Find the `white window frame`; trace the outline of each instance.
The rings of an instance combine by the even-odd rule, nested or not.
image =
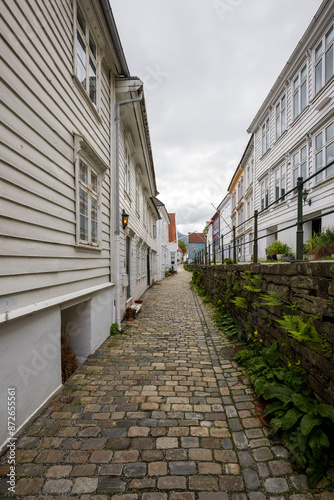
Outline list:
[[[99,108],[99,97],[100,93],[99,89],[100,85],[100,54],[99,47],[93,34],[92,34],[95,30],[92,28],[83,8],[81,7],[79,2],[76,2],[74,12],[75,17],[74,22],[75,29],[74,32],[74,73],[76,78],[80,85],[79,86],[87,97],[92,105],[97,111]],[[95,71],[95,89],[91,82],[90,78],[94,78],[93,68]],[[95,90],[95,96],[93,90]]]
[[[303,110],[307,107],[308,103],[308,87],[307,83],[308,79],[308,67],[306,62],[292,81],[292,110],[293,120],[295,120]]]
[[[136,249],[136,272],[137,278],[138,280],[141,276],[141,260],[140,256],[141,252],[140,250],[140,246],[141,245],[137,244]]]
[[[232,209],[233,211],[236,206],[236,191],[235,189],[232,195]]]
[[[131,194],[131,156],[129,152],[127,146],[125,149],[125,171],[124,176],[125,174],[124,181],[124,188],[126,193],[130,196]]]
[[[268,116],[262,125],[261,129],[262,145],[262,155],[263,155],[269,150],[270,146],[270,119]]]
[[[260,184],[260,210],[264,210],[263,209],[268,207],[269,203],[269,178],[267,177],[261,181]]]
[[[324,166],[331,161],[334,157],[329,157],[329,148],[334,148],[334,121],[332,121],[318,133],[314,137],[314,157],[315,172]],[[334,174],[334,167],[333,165],[325,171],[319,174],[314,178],[316,183],[326,179]]]
[[[87,246],[95,248],[99,248],[101,239],[101,213],[100,209],[101,187],[101,177],[98,170],[93,166],[85,156],[81,153],[77,159],[77,204],[78,208],[77,213],[77,244],[81,246]],[[87,222],[87,236],[85,237],[82,229],[83,225],[82,223],[85,218]],[[86,213],[84,213],[83,206],[83,195],[85,195],[87,202]],[[85,168],[87,174],[86,178],[83,174]],[[93,230],[93,226],[97,226],[94,232]]]
[[[143,223],[145,227],[146,225],[147,219],[146,214],[147,216],[146,211],[146,205],[145,198],[143,198]]]
[[[252,241],[254,237],[253,233],[249,233],[249,251],[252,255],[253,251],[253,246],[254,242],[252,242]]]
[[[314,52],[314,95],[316,95],[327,83],[333,76],[334,60],[334,24],[332,24],[326,31],[321,40],[315,47]],[[331,72],[326,71],[331,69]]]
[[[76,250],[83,250],[100,251],[102,247],[102,213],[101,209],[102,191],[102,185],[105,174],[108,169],[108,166],[95,151],[84,137],[74,133],[74,155],[75,161],[74,165],[75,173],[76,205]],[[88,205],[87,214],[88,220],[87,239],[82,238],[80,228],[80,214],[81,210],[80,203],[80,188],[86,193],[88,198]],[[92,203],[92,199],[97,202],[96,210],[97,212],[97,238],[92,238]],[[80,178],[80,161],[83,161],[87,168],[87,182]],[[94,182],[92,182],[92,173],[96,175],[97,179],[96,188],[94,189]]]
[[[276,202],[280,197],[285,195],[286,191],[286,166],[285,164],[275,169],[274,174],[274,196]],[[284,198],[279,201],[282,202],[286,199]]]
[[[276,102],[275,109],[275,134],[276,140],[284,133],[286,129],[287,107],[287,100],[285,92],[277,103]]]
[[[303,177],[303,181],[309,176],[307,175],[308,169],[308,154],[307,145],[305,144],[295,152],[292,156],[292,186],[296,188],[297,184],[298,177]],[[295,189],[294,194],[298,191]]]
[[[137,172],[136,179],[136,210],[139,217],[140,215],[140,178],[138,173]]]

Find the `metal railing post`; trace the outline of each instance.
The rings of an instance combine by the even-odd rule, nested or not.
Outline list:
[[[213,251],[213,264],[216,265],[216,248],[214,244]]]
[[[297,193],[298,197],[297,220],[296,243],[296,261],[303,261],[303,240],[304,236],[303,225],[303,202],[302,198],[303,186],[303,178],[298,176],[297,183]]]
[[[224,261],[224,237],[222,233],[221,238],[221,249],[222,255],[221,260],[223,264]]]
[[[254,213],[254,233],[253,252],[253,261],[256,265],[258,262],[258,210],[255,210]]]
[[[211,245],[209,242],[208,249],[208,263],[210,266],[211,261],[210,263],[211,257]]]
[[[237,227],[233,226],[233,261],[235,265],[237,263],[236,250],[236,228]]]

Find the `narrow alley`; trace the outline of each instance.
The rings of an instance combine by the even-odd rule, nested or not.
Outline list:
[[[256,415],[252,389],[243,382],[243,372],[236,364],[221,356],[222,341],[208,310],[190,288],[191,274],[181,269],[178,273],[157,283],[144,294],[142,311],[124,335],[109,338],[77,371],[65,385],[62,391],[17,441],[16,460],[16,497],[43,500],[77,498],[84,500],[112,498],[122,500],[304,500],[332,498],[323,494],[300,493],[306,486],[306,476],[293,474],[286,450],[268,439],[266,432]],[[6,495],[8,486],[4,476],[0,481],[0,492]]]

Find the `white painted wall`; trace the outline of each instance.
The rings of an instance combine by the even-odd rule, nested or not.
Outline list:
[[[16,391],[16,429],[18,430],[46,401],[62,384],[61,375],[60,326],[61,319],[59,307],[54,307],[33,315],[16,320],[2,326],[0,332],[0,364],[1,368],[0,387],[0,449],[8,438],[7,425],[7,403],[8,387],[14,387]]]

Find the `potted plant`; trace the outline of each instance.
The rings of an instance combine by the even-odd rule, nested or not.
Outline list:
[[[310,260],[314,260],[323,257],[327,257],[331,256],[334,252],[334,228],[327,228],[324,230],[320,232],[322,233],[315,234],[307,239],[305,243],[305,252],[310,255]]]
[[[282,256],[286,253],[290,253],[291,249],[290,248],[287,244],[283,243],[279,240],[275,240],[270,244],[266,247],[265,251],[267,256],[267,258],[271,259],[282,260]]]
[[[134,320],[136,313],[136,309],[129,307],[127,308],[126,309],[126,314],[128,321],[134,321]]]

